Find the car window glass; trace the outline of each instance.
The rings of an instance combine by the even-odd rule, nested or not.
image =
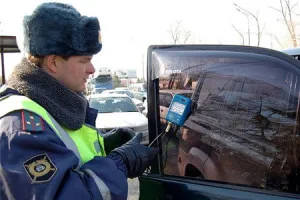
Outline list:
[[[165,96],[165,100],[164,104],[165,102],[165,107],[169,107],[171,103],[173,96],[170,94],[166,94]]]
[[[227,102],[233,101],[228,99],[228,98],[232,98],[232,95],[230,95],[230,91],[233,84],[233,83],[229,78],[223,77],[215,77],[211,76],[209,77],[205,76],[201,90],[201,92],[199,92],[199,98],[197,104],[197,110],[201,110],[199,111],[206,110],[204,111],[217,110],[224,109],[225,106],[226,108]],[[215,106],[218,105],[217,107]]]
[[[138,112],[137,108],[136,107],[131,100],[127,97],[101,97],[99,98],[92,98],[89,103],[91,107],[97,109],[99,113],[104,113],[123,112]]]
[[[159,80],[159,91],[169,90],[174,94],[187,94],[192,100],[192,111],[182,127],[172,125],[171,132],[162,142],[162,162],[163,174],[187,178],[198,179],[202,181],[215,181],[227,184],[236,184],[268,190],[295,193],[300,193],[300,176],[298,175],[300,154],[299,124],[300,90],[299,92],[300,71],[290,65],[275,58],[267,57],[254,57],[250,55],[242,55],[235,57],[231,55],[207,56],[199,56],[192,59],[190,55],[185,58],[183,55],[170,59],[172,52],[168,52],[159,59],[165,61],[164,66],[177,66],[175,73],[161,73]],[[166,106],[171,98],[159,93],[160,105]]]
[[[165,95],[161,93],[159,95],[159,105],[161,106],[165,106]]]
[[[172,95],[170,94],[164,93],[160,93],[159,96],[159,100],[160,104],[159,105],[167,108],[169,107],[172,99]]]

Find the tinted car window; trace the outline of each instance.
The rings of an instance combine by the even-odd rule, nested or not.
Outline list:
[[[165,93],[161,93],[159,94],[160,102],[160,106],[163,106],[168,108],[169,107],[172,100],[172,95],[170,94]]]
[[[182,73],[162,75],[159,85],[160,89],[191,90],[193,95],[189,97],[193,100],[191,114],[186,121],[184,126],[173,130],[176,134],[169,134],[163,141],[163,171],[165,175],[178,176],[188,178],[197,178],[202,180],[222,182],[228,184],[237,184],[264,189],[295,193],[299,193],[300,179],[298,172],[300,155],[299,122],[299,71],[288,64],[274,58],[265,57],[257,58],[245,55],[238,58],[227,57],[223,55],[219,57],[207,57],[203,56],[190,65],[191,59],[187,59],[186,64],[181,63],[185,58],[180,57],[180,65],[176,64]],[[175,63],[168,63],[171,67]]]

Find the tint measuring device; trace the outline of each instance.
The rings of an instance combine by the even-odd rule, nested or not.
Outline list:
[[[169,107],[169,109],[166,116],[166,120],[168,121],[168,125],[166,129],[155,138],[149,145],[150,146],[160,137],[165,133],[169,132],[170,129],[172,124],[174,124],[178,126],[182,126],[186,120],[187,117],[191,111],[191,107],[192,101],[191,99],[178,94],[175,94],[173,98]]]
[[[191,103],[192,103],[191,99],[178,94],[175,94],[173,98],[166,116],[166,120],[169,122],[170,122],[179,126],[182,126],[184,123],[188,115],[191,111]]]

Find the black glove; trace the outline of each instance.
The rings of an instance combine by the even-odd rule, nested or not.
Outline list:
[[[140,144],[141,141],[143,136],[142,133],[138,133],[138,134],[125,144],[113,150],[112,150],[111,154],[117,154],[121,156],[127,168],[128,176],[130,178],[132,178],[140,176],[151,163],[154,160],[158,153],[158,149],[150,147]]]
[[[106,154],[108,154],[114,149],[124,144],[133,138],[136,134],[132,129],[124,128],[118,128],[110,131],[105,134],[102,134],[104,141],[104,146]]]

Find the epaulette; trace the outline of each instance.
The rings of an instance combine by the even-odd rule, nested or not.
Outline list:
[[[30,111],[24,110],[21,111],[22,125],[22,130],[24,131],[37,132],[44,131],[45,127],[44,126],[44,120],[38,115]]]

